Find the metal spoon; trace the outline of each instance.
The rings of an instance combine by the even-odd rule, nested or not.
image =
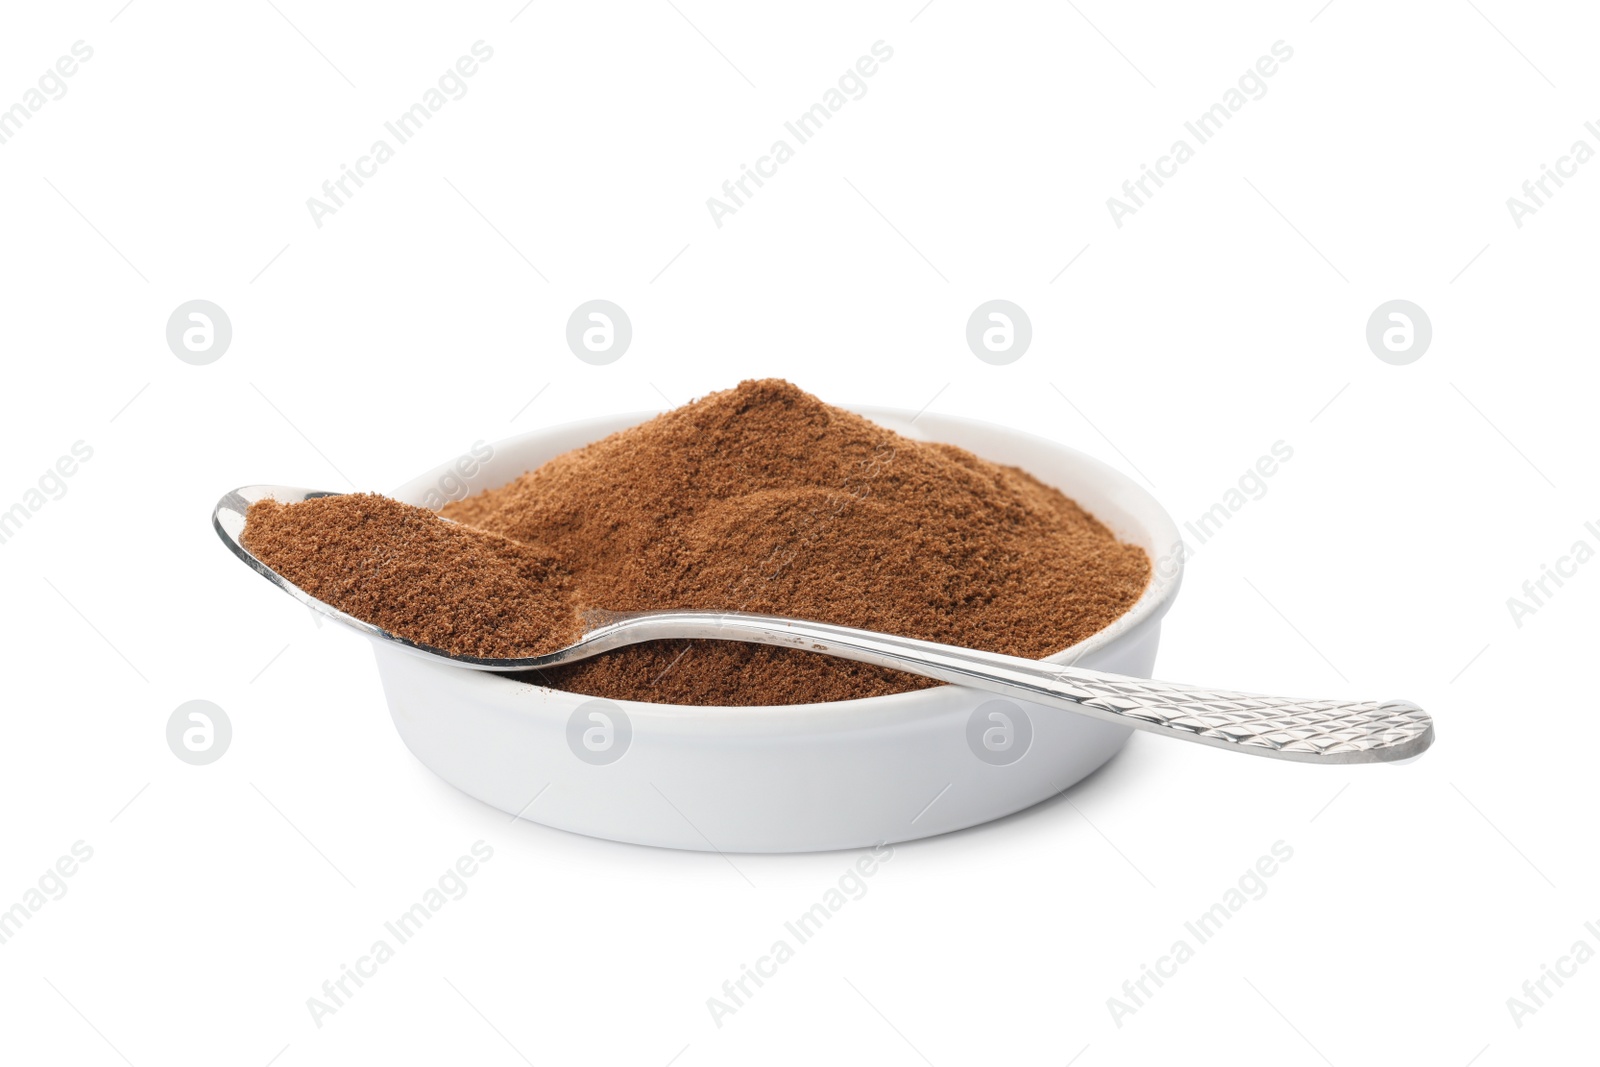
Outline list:
[[[212,524],[227,546],[249,566],[308,607],[372,637],[436,661],[470,669],[497,672],[542,670],[641,642],[666,639],[733,640],[795,648],[873,664],[1028,701],[1186,741],[1291,761],[1340,764],[1401,761],[1420,755],[1434,741],[1432,718],[1418,706],[1406,701],[1303,700],[1217,690],[1136,678],[817,622],[730,612],[669,610],[628,614],[609,613],[585,620],[594,624],[578,641],[549,655],[527,658],[487,659],[453,654],[403,638],[312,597],[252,555],[242,542],[248,505],[263,498],[288,503],[341,494],[282,486],[252,485],[229,492],[216,506]]]

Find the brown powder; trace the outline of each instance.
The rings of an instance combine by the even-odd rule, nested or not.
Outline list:
[[[243,542],[254,555],[311,596],[398,635],[457,654],[480,657],[539,655],[569,644],[579,634],[567,606],[567,575],[552,555],[531,545],[442,520],[432,512],[373,494],[349,494],[286,504],[265,500],[250,505]]]
[[[415,640],[477,655],[527,655],[571,638],[541,628],[589,608],[624,611],[672,608],[749,611],[818,620],[1038,658],[1089,637],[1129,609],[1147,585],[1151,564],[1142,549],[1122,543],[1075,502],[1018,469],[990,463],[952,446],[915,442],[776,380],[747,381],[552,460],[510,483],[444,507],[445,523],[418,508],[379,512],[375,497],[332,498],[249,513],[247,543],[262,559],[312,594]],[[680,641],[637,645],[527,679],[587,695],[680,704],[761,705],[816,702],[886,694],[938,684],[916,676],[800,651],[728,642]],[[295,574],[267,557],[267,550],[294,558]],[[339,500],[360,500],[358,519],[337,509]],[[315,504],[322,513],[291,521],[292,514]],[[516,589],[520,575],[542,589]]]

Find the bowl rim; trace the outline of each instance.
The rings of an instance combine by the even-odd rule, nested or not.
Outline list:
[[[1159,622],[1169,609],[1182,583],[1186,553],[1177,550],[1182,543],[1175,521],[1155,497],[1128,475],[1099,459],[1063,443],[1031,432],[965,416],[849,403],[835,405],[878,422],[883,418],[908,424],[919,418],[995,432],[1049,449],[1068,452],[1104,484],[1133,495],[1140,505],[1138,516],[1130,516],[1148,538],[1152,578],[1133,606],[1105,628],[1041,660],[1068,665]],[[430,669],[453,672],[461,681],[511,692],[532,689],[578,701],[604,699],[625,709],[630,717],[674,721],[708,718],[738,720],[746,728],[758,719],[764,727],[781,729],[803,724],[805,729],[836,728],[826,720],[838,719],[850,728],[880,727],[894,721],[925,718],[929,696],[963,688],[948,684],[899,693],[838,701],[769,705],[684,705],[599,697],[551,688],[504,674],[464,670],[444,664],[420,664]],[[541,437],[585,435],[588,444],[652,418],[670,409],[654,408],[583,418],[527,431],[489,443],[495,455]],[[409,479],[392,494],[404,501],[415,487],[431,484],[452,467],[453,459]],[[385,652],[400,652],[375,642],[375,648]],[[941,440],[935,432],[924,439]],[[1162,555],[1160,545],[1172,546]]]

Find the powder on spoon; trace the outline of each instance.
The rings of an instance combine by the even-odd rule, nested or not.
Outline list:
[[[308,592],[414,640],[476,655],[534,655],[573,636],[538,631],[588,608],[627,611],[673,608],[745,611],[799,617],[1040,659],[1096,633],[1130,608],[1147,585],[1151,564],[1142,549],[1123,543],[1075,502],[1017,468],[991,463],[953,446],[916,441],[821,401],[785,381],[744,382],[554,459],[510,483],[444,507],[449,524],[419,508],[379,514],[367,503],[360,546],[351,544],[350,518],[336,513],[338,497],[249,513],[246,545]],[[773,705],[882,695],[939,684],[917,676],[792,649],[717,641],[671,641],[622,648],[527,680],[588,695],[681,704]],[[342,603],[318,592],[263,553],[288,553],[330,593],[362,600]],[[515,592],[512,545],[526,549],[529,580],[547,583],[542,591]],[[291,529],[287,517],[314,503],[326,511]],[[382,589],[358,591],[376,576]]]
[[[430,511],[378,495],[359,493],[318,498],[287,504],[265,499],[250,505],[243,542],[254,555],[311,596],[398,635],[454,654],[490,658],[540,655],[575,641],[580,631],[566,601],[568,580],[558,560],[537,547],[443,520]]]

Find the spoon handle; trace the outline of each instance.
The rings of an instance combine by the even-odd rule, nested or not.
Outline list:
[[[1432,718],[1418,706],[1405,700],[1366,701],[1298,699],[1243,693],[1126,677],[1060,666],[1050,688],[1051,695],[1088,713],[1167,736],[1289,760],[1322,763],[1390,762],[1417,756],[1433,742]]]
[[[1417,756],[1434,741],[1432,718],[1417,705],[1399,699],[1385,702],[1274,697],[1150,680],[821,623],[738,613],[663,611],[611,617],[574,646],[575,658],[646,640],[696,638],[754,642],[802,649],[883,666],[1049,706],[1186,741],[1286,760],[1339,764],[1399,761]]]

